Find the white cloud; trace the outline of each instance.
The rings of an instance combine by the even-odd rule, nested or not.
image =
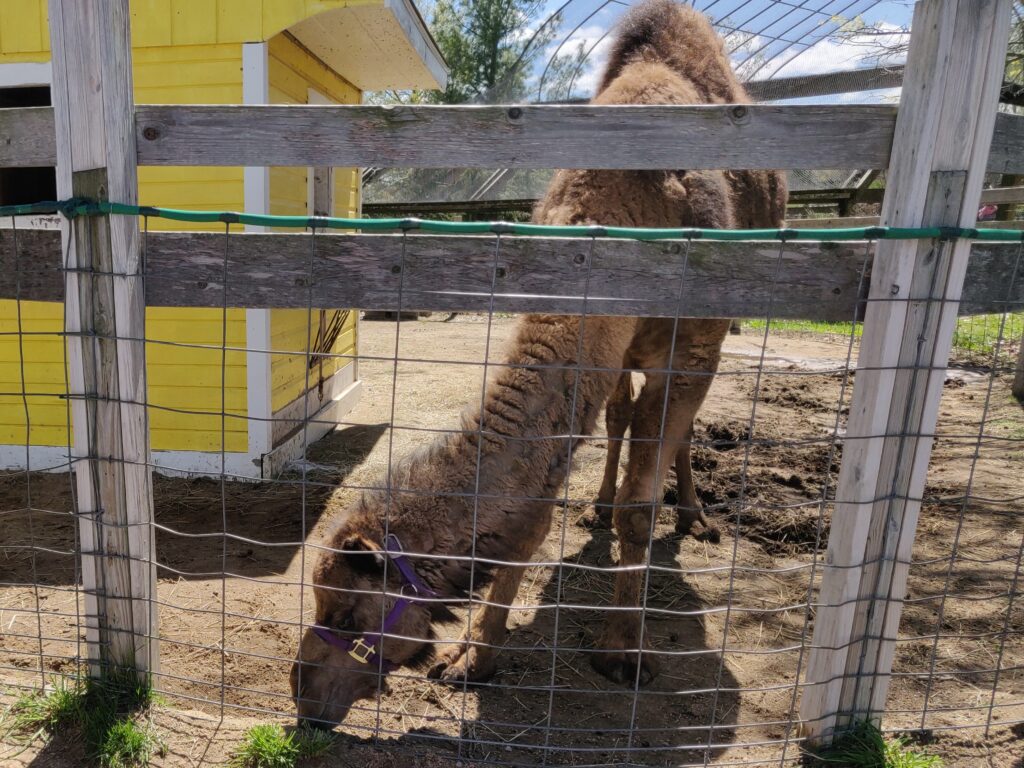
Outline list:
[[[589,55],[573,85],[573,93],[590,96],[596,88],[600,77],[603,72],[614,39],[613,35],[608,33],[608,27],[597,24],[591,24],[581,27],[572,33],[559,48],[559,43],[552,44],[545,53],[545,62],[557,54],[562,56],[575,54],[581,43],[584,51],[589,51]]]
[[[909,33],[904,32],[894,25],[882,23],[879,30],[853,34],[844,38],[825,38],[776,68],[774,61],[765,68],[774,77],[787,77],[850,70],[871,66],[900,64],[905,60],[905,47],[909,40]],[[903,48],[896,54],[891,53],[893,48]]]

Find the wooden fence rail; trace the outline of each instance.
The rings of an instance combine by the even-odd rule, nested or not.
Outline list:
[[[613,106],[557,105],[457,107],[420,106],[139,106],[135,108],[138,165],[405,167],[676,169],[764,168],[769,169],[880,169],[888,166],[898,109],[885,105],[827,106],[789,105],[675,106]],[[0,109],[0,167],[55,165],[52,108]],[[987,170],[994,173],[1024,173],[1024,116],[999,114],[996,123]]]
[[[862,312],[870,282],[872,248],[866,242],[816,243],[638,241],[503,236],[494,310],[512,312],[576,313],[582,311],[586,293],[588,311],[594,314],[644,316],[745,317],[774,291],[775,318],[845,322]],[[393,268],[404,267],[402,308],[427,311],[488,311],[495,236],[408,235],[365,235],[317,234],[312,293],[309,289],[309,234],[230,234],[227,271],[231,278],[225,293],[222,289],[225,247],[224,234],[151,232],[147,238],[146,305],[157,306],[261,308],[306,308],[312,296],[313,308],[396,309],[400,278]],[[59,233],[51,230],[0,230],[0,299],[63,301],[64,289]],[[1011,243],[973,243],[959,314],[983,314],[1024,308],[1024,280],[1012,280],[1021,245]],[[678,298],[678,281],[685,258],[687,275],[681,302]],[[588,286],[587,259],[593,259]]]

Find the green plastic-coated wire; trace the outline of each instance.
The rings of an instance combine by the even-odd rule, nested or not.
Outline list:
[[[121,215],[153,217],[192,223],[225,223],[284,228],[357,230],[367,232],[414,231],[439,234],[493,234],[558,237],[594,237],[648,241],[664,240],[753,241],[815,241],[832,242],[860,240],[964,239],[994,242],[1024,242],[1024,230],[947,227],[907,228],[874,226],[853,228],[821,229],[801,228],[734,230],[690,228],[640,228],[605,226],[570,226],[501,222],[453,222],[406,218],[387,218],[379,219],[266,215],[234,212],[185,210],[74,198],[63,201],[49,201],[20,205],[0,206],[0,216],[61,213],[68,218],[93,215]]]

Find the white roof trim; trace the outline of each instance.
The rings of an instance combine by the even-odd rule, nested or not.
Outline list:
[[[446,88],[449,71],[445,61],[417,8],[411,0],[384,0],[384,6],[392,12],[399,24],[405,32],[408,39],[442,90]]]

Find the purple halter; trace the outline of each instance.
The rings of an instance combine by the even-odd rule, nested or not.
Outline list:
[[[385,551],[398,570],[403,580],[402,595],[385,617],[379,633],[366,633],[352,640],[338,637],[331,629],[321,626],[311,627],[316,635],[325,642],[346,652],[360,663],[369,664],[372,658],[378,655],[383,638],[394,626],[408,607],[424,597],[434,598],[438,595],[423,582],[406,558],[399,539],[393,534],[389,533],[385,541]],[[379,664],[382,672],[386,674],[400,666],[381,657]],[[405,586],[414,593],[412,597],[405,597]]]

